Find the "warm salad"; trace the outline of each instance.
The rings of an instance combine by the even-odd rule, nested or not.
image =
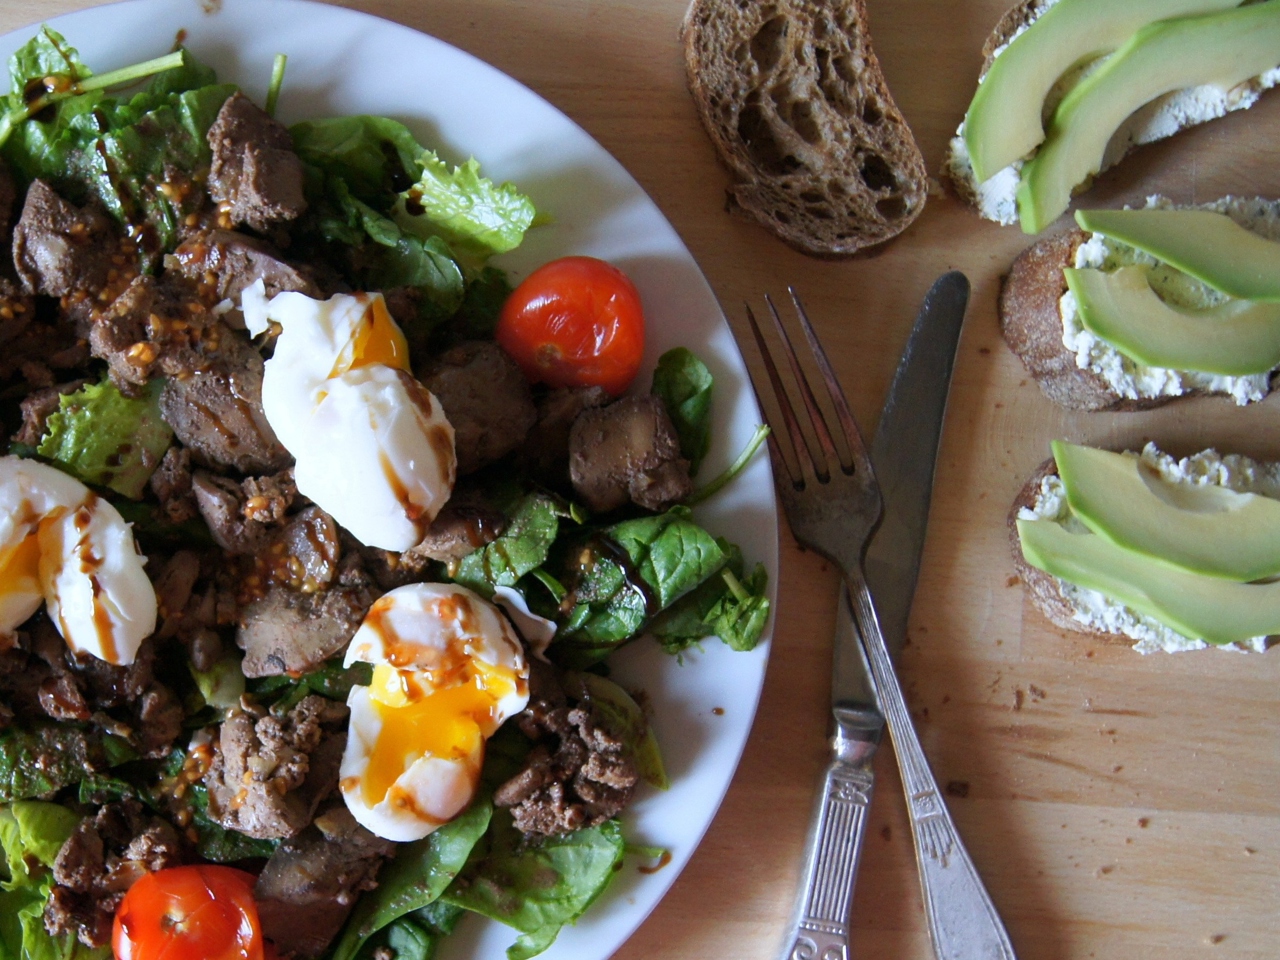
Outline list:
[[[510,960],[538,955],[602,893],[628,850],[619,818],[644,782],[662,788],[667,778],[642,705],[609,676],[609,654],[637,637],[678,652],[714,636],[740,651],[754,647],[769,617],[764,570],[696,524],[689,507],[719,489],[754,455],[761,433],[724,476],[705,478],[713,384],[708,368],[686,348],[663,355],[650,383],[637,383],[646,332],[639,294],[621,270],[586,256],[551,261],[513,287],[489,258],[514,249],[541,215],[517,187],[485,180],[474,160],[453,168],[388,117],[350,116],[282,125],[273,118],[284,58],[260,107],[179,47],[169,56],[97,76],[47,27],[10,59],[10,93],[0,101],[0,235],[11,251],[0,266],[0,417],[12,440],[0,476],[0,960],[318,957],[425,960],[468,910],[516,929]]]

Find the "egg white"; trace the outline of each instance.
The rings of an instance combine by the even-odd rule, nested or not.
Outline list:
[[[36,533],[39,558],[34,578],[29,570],[10,570],[0,583],[0,634],[9,635],[45,602],[51,620],[72,649],[120,665],[132,663],[143,640],[156,629],[157,599],[131,531],[115,508],[92,493],[84,484],[47,465],[14,457],[0,458],[0,566],[5,565],[31,534]]]
[[[249,330],[262,330],[273,320],[281,327],[272,356],[265,364],[262,392],[263,410],[277,437],[296,459],[295,479],[299,489],[366,545],[403,552],[420,542],[426,529],[452,492],[456,471],[453,430],[436,399],[406,372],[380,362],[364,363],[357,355],[357,343],[367,330],[373,310],[386,313],[380,294],[337,295],[323,302],[296,292],[284,292],[267,301],[256,285],[241,297]],[[386,322],[396,336],[402,336],[388,315]]]
[[[465,657],[514,680],[511,690],[494,699],[491,729],[481,731],[485,737],[528,703],[528,667],[521,642],[501,612],[469,590],[452,584],[422,583],[396,588],[378,600],[351,642],[344,662],[349,666],[358,661],[393,667],[411,676],[412,682],[425,690],[439,690],[441,677]],[[422,838],[461,812],[474,796],[483,760],[483,744],[462,756],[445,758],[422,753],[401,771],[384,798],[370,804],[363,787],[383,730],[383,720],[369,687],[354,687],[347,698],[351,714],[347,743],[340,769],[341,793],[355,819],[377,835],[400,843]]]

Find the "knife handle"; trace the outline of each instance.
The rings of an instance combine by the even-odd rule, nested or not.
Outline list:
[[[834,758],[826,769],[810,829],[803,875],[794,918],[787,934],[782,960],[849,960],[848,921],[858,864],[863,846],[874,780],[865,743],[850,740],[838,733],[833,741]]]
[[[1013,948],[997,911],[957,831],[922,748],[879,625],[878,616],[861,570],[847,573],[846,581],[855,609],[855,617],[894,748],[906,794],[930,934],[938,960],[1017,960]]]

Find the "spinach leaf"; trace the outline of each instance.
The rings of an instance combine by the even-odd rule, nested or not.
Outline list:
[[[724,568],[654,619],[646,628],[669,653],[678,653],[699,640],[716,635],[734,650],[743,651],[753,649],[762,634],[768,618],[770,605],[766,595],[767,573],[762,564],[757,564],[750,574],[745,574],[741,550],[734,544],[720,538],[718,542],[728,559]]]
[[[280,844],[280,840],[266,840],[252,838],[234,830],[228,830],[210,818],[207,813],[208,799],[207,788],[200,784],[193,784],[188,789],[189,805],[192,815],[191,825],[197,836],[196,850],[203,859],[217,863],[230,863],[252,858],[269,858]]]
[[[377,890],[361,896],[329,960],[349,960],[357,955],[365,941],[393,922],[436,901],[463,868],[474,846],[489,826],[494,808],[488,798],[477,798],[466,811],[422,840],[400,847],[394,860],[380,871]]]
[[[391,196],[407,189],[422,176],[422,166],[418,158],[423,151],[410,131],[402,123],[385,117],[359,115],[303,121],[290,127],[296,153],[304,162],[344,181],[354,195],[370,203],[391,202]]]
[[[58,410],[49,416],[45,433],[37,449],[38,454],[61,465],[74,476],[87,483],[105,486],[132,499],[140,499],[149,478],[172,441],[173,429],[160,417],[159,398],[165,380],[158,379],[151,382],[137,399],[125,398],[109,379],[60,397]]]
[[[625,550],[644,581],[655,596],[658,609],[663,609],[724,565],[726,558],[716,539],[692,521],[690,512],[684,507],[673,507],[664,514],[627,521],[616,525],[609,530],[609,536]]]
[[[690,476],[695,475],[710,446],[710,418],[713,378],[705,364],[687,348],[677,347],[661,355],[654,373],[651,392],[659,397],[670,416],[678,437],[682,456],[690,462]]]
[[[64,724],[45,722],[25,726],[11,726],[0,733],[0,803],[49,795],[61,788],[80,781],[83,777],[99,768],[125,762],[136,757],[123,741]]]
[[[481,272],[469,280],[461,307],[450,322],[451,332],[460,339],[492,339],[502,307],[512,291],[512,287],[504,271],[487,265]]]
[[[726,556],[718,541],[691,520],[688,509],[676,506],[663,514],[625,521],[606,529],[603,538],[580,554],[588,562],[580,563],[574,588],[574,603],[554,644],[567,664],[581,668],[604,657],[611,648],[635,635],[649,617],[666,608],[718,571],[726,563]],[[621,550],[618,554],[608,548],[611,543]]]
[[[509,811],[500,808],[494,812],[484,855],[475,857],[442,896],[443,901],[512,926],[523,934],[507,952],[508,960],[523,960],[545,950],[555,939],[564,924],[575,922],[608,885],[623,857],[625,845],[616,819],[597,826],[543,839],[540,843],[528,843],[514,826]]]
[[[503,534],[491,543],[467,556],[460,563],[453,580],[489,598],[497,586],[514,586],[519,579],[544,563],[558,534],[560,518],[569,516],[569,511],[562,503],[544,493],[530,493],[521,498],[510,513],[508,524]]]
[[[478,162],[473,158],[453,170],[431,150],[423,150],[418,158],[422,171],[419,181],[403,193],[393,212],[394,219],[408,233],[423,237],[442,235],[456,252],[482,261],[491,255],[510,251],[520,244],[526,231],[533,223],[536,212],[532,201],[509,182],[498,185],[480,175]]]
[[[566,672],[562,679],[563,687],[572,699],[590,701],[604,729],[627,745],[635,759],[637,770],[647,783],[663,790],[669,789],[670,784],[656,739],[642,709],[632,696],[620,685],[604,677],[585,672]]]
[[[352,687],[357,685],[366,686],[371,682],[373,667],[371,663],[357,662],[348,667],[343,667],[343,658],[339,656],[326,661],[314,671],[294,678],[286,674],[251,679],[246,682],[246,689],[261,703],[271,705],[272,712],[278,714],[285,712],[308,695],[314,693],[336,700],[345,701]]]

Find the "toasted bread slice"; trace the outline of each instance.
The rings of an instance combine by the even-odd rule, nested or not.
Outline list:
[[[768,3],[692,0],[682,28],[688,82],[704,126],[735,180],[728,191],[728,209],[763,224],[798,251],[819,256],[847,256],[896,236],[921,214],[929,186],[923,159],[912,134],[890,94],[870,44],[864,0],[774,0]]]
[[[1183,130],[1253,106],[1262,92],[1280,82],[1280,70],[1273,70],[1223,94],[1214,87],[1192,87],[1158,97],[1134,113],[1114,135],[1107,149],[1101,172],[1110,168],[1139,146],[1168,138]],[[984,183],[977,183],[964,142],[962,123],[948,149],[942,169],[942,179],[961,200],[973,207],[985,218],[1007,225],[1019,222],[1015,194],[1018,185],[1017,164],[998,173]],[[985,42],[980,80],[986,75],[997,56],[1015,38],[1058,0],[1022,0],[1003,16]],[[1066,90],[1059,90],[1049,103],[1054,104]]]
[[[1001,330],[1005,340],[1050,400],[1068,408],[1090,411],[1129,411],[1147,409],[1184,397],[1212,395],[1231,396],[1240,404],[1263,399],[1275,374],[1268,378],[1230,378],[1153,370],[1130,363],[1109,348],[1100,348],[1101,355],[1090,354],[1085,366],[1065,340],[1067,311],[1074,317],[1074,304],[1063,299],[1067,291],[1064,268],[1094,265],[1080,258],[1081,248],[1092,239],[1089,233],[1075,229],[1039,240],[1017,258],[1003,283],[998,305]],[[1280,239],[1280,202],[1229,197],[1199,206],[1228,213],[1241,224],[1273,239]],[[1149,198],[1149,205],[1173,206],[1162,197]]]
[[[1044,509],[1039,509],[1044,480],[1058,475],[1057,463],[1051,458],[1040,465],[1017,495],[1006,518],[1014,568],[1033,604],[1056,626],[1106,642],[1130,645],[1140,653],[1173,652],[1206,648],[1206,643],[1186,637],[1095,592],[1076,587],[1030,564],[1024,557],[1016,522],[1024,509],[1050,520],[1061,508],[1062,490],[1050,492]],[[1238,456],[1221,456],[1210,448],[1181,461],[1162,452],[1150,443],[1140,456],[1157,470],[1173,478],[1197,478],[1197,484],[1209,477],[1229,488],[1272,496],[1277,496],[1277,465]],[[1269,637],[1227,645],[1223,649],[1262,651],[1267,648]]]
[[[1034,508],[1044,479],[1058,474],[1055,461],[1050,457],[1032,474],[1015,499],[1007,519],[1011,548],[1015,570],[1029,597],[1046,618],[1061,628],[1082,633],[1107,642],[1131,644],[1132,639],[1121,633],[1103,631],[1076,618],[1077,609],[1062,591],[1062,581],[1052,575],[1029,564],[1024,557],[1016,523],[1021,510]]]

